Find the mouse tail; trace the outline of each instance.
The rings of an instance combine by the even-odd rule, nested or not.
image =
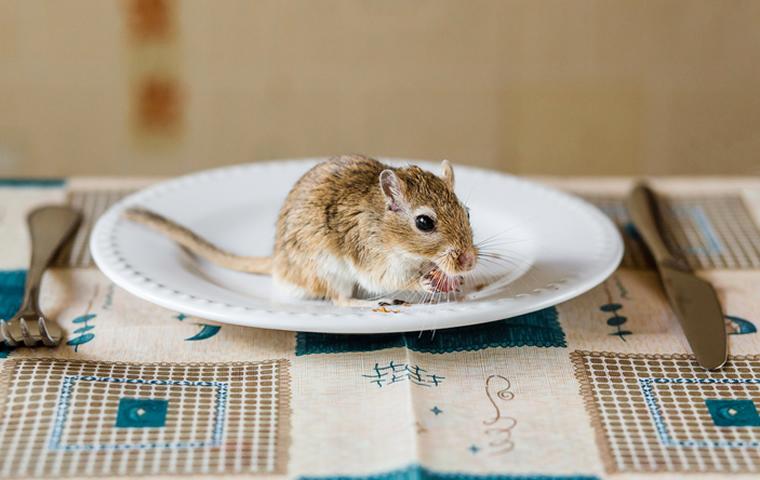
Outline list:
[[[124,212],[124,217],[131,221],[144,225],[166,236],[191,252],[219,266],[243,272],[261,274],[272,274],[272,257],[253,257],[236,255],[220,248],[206,240],[187,228],[156,213],[142,208],[130,208]]]

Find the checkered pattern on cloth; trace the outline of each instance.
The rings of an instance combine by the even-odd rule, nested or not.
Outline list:
[[[716,195],[695,197],[673,196],[660,198],[666,228],[665,238],[671,248],[685,258],[693,269],[760,269],[760,231],[750,215],[742,199],[735,195]],[[635,230],[623,198],[587,195],[587,199],[608,215],[620,228],[625,244],[624,266],[635,268],[654,268],[654,264],[642,240]]]
[[[723,369],[717,372],[706,372],[690,355],[660,355],[622,354],[575,351],[572,355],[587,407],[597,434],[598,443],[608,470],[614,472],[760,472],[760,429],[753,427],[727,427],[716,425],[708,408],[708,401],[723,400],[743,400],[760,404],[760,355],[733,357]]]
[[[169,473],[275,473],[284,471],[287,451],[289,414],[289,390],[288,363],[284,361],[250,363],[158,364],[70,361],[47,359],[22,359],[5,361],[5,382],[0,421],[0,477],[55,477],[109,475],[135,475]],[[123,399],[160,400],[169,406],[159,427],[145,428],[126,428],[117,421]],[[138,409],[137,416],[147,413]]]
[[[82,213],[82,222],[74,237],[59,253],[53,263],[57,267],[85,268],[94,266],[89,247],[90,234],[98,218],[110,207],[133,191],[129,189],[82,190],[68,191],[67,198],[67,203]]]

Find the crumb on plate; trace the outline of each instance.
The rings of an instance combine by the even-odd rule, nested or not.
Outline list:
[[[372,309],[373,312],[382,313],[400,313],[400,310],[395,310],[386,308],[386,306],[380,306],[380,307]]]

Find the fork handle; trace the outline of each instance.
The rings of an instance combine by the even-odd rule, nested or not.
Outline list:
[[[34,210],[29,214],[27,219],[31,241],[31,247],[32,251],[30,265],[27,273],[23,303],[20,313],[27,314],[33,314],[39,311],[39,296],[41,280],[44,272],[62,246],[75,230],[81,220],[81,213],[71,208],[63,206],[46,206]]]

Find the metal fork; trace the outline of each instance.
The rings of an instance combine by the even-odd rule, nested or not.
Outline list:
[[[16,346],[22,343],[29,348],[41,343],[47,346],[57,346],[62,337],[62,331],[56,322],[48,320],[41,311],[39,305],[40,284],[45,270],[68,238],[74,233],[81,220],[81,214],[72,208],[64,206],[44,206],[36,209],[29,214],[27,219],[31,239],[32,251],[29,269],[27,273],[24,296],[22,306],[13,318],[7,321],[0,321],[0,334],[7,345]]]

